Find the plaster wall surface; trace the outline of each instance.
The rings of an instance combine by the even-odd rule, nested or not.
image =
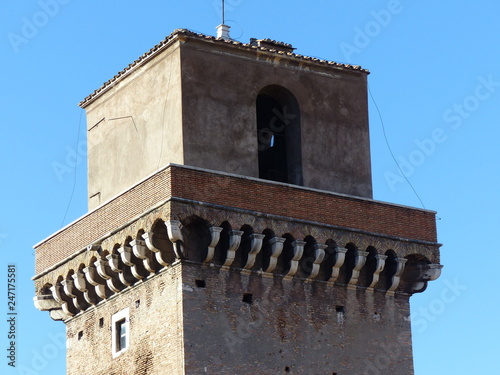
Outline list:
[[[88,134],[88,183],[89,211],[124,191],[135,183],[170,163],[182,164],[252,177],[259,177],[258,139],[256,113],[256,100],[261,90],[272,85],[281,87],[291,92],[298,102],[298,108],[289,109],[287,115],[300,117],[302,184],[307,187],[371,198],[372,192],[366,85],[367,72],[306,62],[293,57],[255,50],[247,46],[237,46],[193,37],[179,36],[170,40],[169,45],[156,55],[135,65],[131,73],[124,74],[107,85],[105,90],[83,105],[87,112]]]
[[[180,60],[178,45],[172,45],[168,50],[156,57],[145,66],[138,67],[134,74],[120,81],[97,100],[86,106],[88,135],[88,182],[89,210],[93,209],[136,183],[171,162],[183,164],[182,141],[182,116]]]
[[[199,167],[259,178],[256,102],[259,92],[267,86],[278,85],[290,91],[296,98],[300,107],[298,113],[289,108],[285,116],[300,116],[303,185],[307,187],[372,198],[371,171],[366,82],[367,73],[363,72],[310,66],[289,58],[259,54],[252,50],[231,48],[224,45],[215,45],[188,38],[181,49],[184,141],[185,164]]]

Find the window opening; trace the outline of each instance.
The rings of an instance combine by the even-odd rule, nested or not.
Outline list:
[[[242,301],[246,303],[251,304],[253,301],[253,295],[249,293],[245,293],[244,295],[243,293],[243,297]]]
[[[205,280],[195,280],[195,283],[198,288],[204,288],[206,287],[206,283]]]
[[[129,308],[127,308],[117,313],[112,316],[112,354],[114,358],[120,355],[128,349],[130,340]]]

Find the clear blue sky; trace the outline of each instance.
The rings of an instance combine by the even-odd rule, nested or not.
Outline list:
[[[483,264],[493,262],[499,223],[500,95],[500,0],[461,1],[453,0],[299,1],[227,0],[227,18],[235,38],[247,42],[251,37],[269,38],[292,43],[299,53],[336,61],[358,64],[370,70],[369,84],[384,121],[387,138],[394,154],[426,208],[438,211],[438,228],[442,251],[443,274],[439,280],[431,283],[427,291],[412,298],[416,375],[471,374],[499,374],[500,324],[497,313],[500,309],[495,268]],[[76,103],[177,28],[186,28],[212,35],[221,18],[214,0],[145,1],[4,0],[0,5],[1,114],[0,169],[2,173],[0,208],[0,286],[0,373],[5,374],[64,374],[65,354],[58,340],[64,333],[64,323],[51,321],[47,313],[36,311],[32,304],[34,266],[33,245],[86,212],[86,176],[84,116]],[[378,114],[370,99],[371,148],[375,199],[420,207],[420,201],[401,175],[387,148]],[[6,266],[14,262],[18,269],[17,291],[19,322],[18,369],[6,367],[7,329]]]

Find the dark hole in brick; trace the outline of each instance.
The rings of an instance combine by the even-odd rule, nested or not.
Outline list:
[[[339,313],[345,313],[345,307],[343,306],[336,306],[336,312]]]
[[[204,288],[206,287],[206,283],[205,280],[195,280],[195,283],[198,288]]]
[[[99,320],[99,326],[101,329],[104,325],[104,318],[101,317]]]
[[[289,373],[291,371],[290,367],[286,366],[285,368],[285,372]]]
[[[332,375],[338,375],[337,372],[332,372]]]
[[[82,340],[81,339],[83,336],[83,331],[79,331],[78,334],[78,340]]]
[[[136,300],[135,303],[136,308],[139,308],[140,304],[140,300]]]
[[[244,292],[242,301],[246,303],[251,304],[253,300],[253,295],[249,293],[245,293]]]

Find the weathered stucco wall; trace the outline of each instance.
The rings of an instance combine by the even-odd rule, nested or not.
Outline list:
[[[182,147],[182,116],[180,60],[178,45],[172,45],[168,50],[137,70],[134,74],[122,80],[87,107],[88,147],[88,182],[89,210],[93,209],[136,183],[171,162],[183,164]]]
[[[184,140],[185,164],[189,165],[255,177],[259,177],[258,164],[258,148],[256,114],[256,99],[260,91],[267,86],[278,85],[288,89],[296,98],[300,107],[303,181],[304,186],[372,198],[371,171],[366,82],[366,72],[337,69],[300,62],[295,59],[262,54],[250,49],[204,42],[194,39],[187,39],[181,48]]]
[[[366,71],[340,67],[256,49],[241,45],[181,35],[172,38],[158,53],[133,64],[132,73],[123,73],[82,105],[87,111],[88,135],[88,185],[89,209],[93,209],[169,163],[177,163],[259,178],[258,143],[256,116],[256,99],[260,91],[269,85],[277,85],[290,91],[297,100],[300,111],[301,135],[302,180],[304,186],[372,198],[371,172],[366,89]]]

